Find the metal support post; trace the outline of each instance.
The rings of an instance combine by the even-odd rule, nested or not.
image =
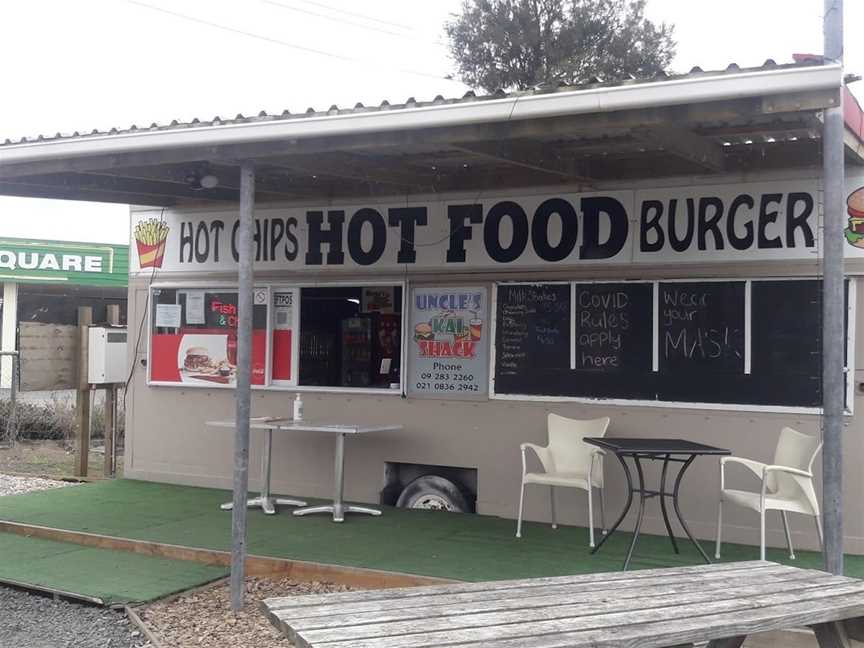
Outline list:
[[[106,386],[104,391],[103,432],[104,455],[103,460],[103,477],[115,477],[116,462],[115,461],[116,453],[117,401],[117,385],[111,384]],[[106,306],[107,322],[110,326],[120,326],[120,306],[116,304],[110,304]]]
[[[837,94],[836,106],[823,110],[823,176],[824,190],[823,245],[823,472],[824,560],[826,571],[835,574],[843,574],[842,473],[843,469],[842,441],[845,385],[844,364],[844,242],[844,123],[841,91]],[[843,0],[825,0],[823,24],[825,62],[843,62]]]
[[[116,422],[116,386],[110,385],[104,389],[103,424],[103,440],[104,444],[103,469],[103,477],[107,478],[115,476],[114,455],[115,432]]]
[[[275,515],[277,505],[307,506],[306,501],[288,498],[273,497],[271,493],[270,480],[271,482],[272,428],[266,428],[264,432],[264,439],[262,453],[261,480],[261,491],[259,496],[246,500],[246,507],[261,508],[266,515]],[[234,501],[221,505],[220,509],[228,511],[233,510]]]
[[[333,503],[329,505],[321,505],[296,509],[292,515],[299,516],[322,513],[332,513],[334,522],[343,522],[346,513],[359,513],[377,516],[381,516],[381,511],[369,507],[345,504],[344,499],[344,472],[345,432],[338,432],[336,436],[334,475],[334,496]]]
[[[233,499],[232,518],[232,550],[230,584],[232,610],[241,611],[244,605],[244,590],[247,529],[247,506],[251,395],[251,360],[254,271],[253,267],[254,199],[255,171],[252,162],[243,161],[240,168],[239,247],[239,275],[236,390],[236,417],[234,451]]]

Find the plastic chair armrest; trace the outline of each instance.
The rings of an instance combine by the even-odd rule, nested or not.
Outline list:
[[[810,472],[796,468],[778,465],[764,465],[763,470],[764,474],[771,472],[784,472],[790,474],[808,478],[812,478],[813,474]]]
[[[720,459],[721,470],[724,469],[727,463],[732,463],[739,464],[747,468],[761,479],[764,475],[764,471],[766,464],[756,461],[744,458],[732,456],[725,456]]]
[[[527,473],[526,454],[526,450],[530,449],[534,451],[543,466],[544,470],[548,472],[549,470],[550,453],[547,447],[537,445],[537,444],[526,442],[519,445],[522,453],[523,465],[523,474]]]

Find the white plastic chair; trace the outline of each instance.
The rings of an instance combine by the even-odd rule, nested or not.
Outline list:
[[[812,470],[813,463],[823,444],[816,438],[800,433],[788,426],[781,430],[772,465],[737,457],[722,457],[720,461],[720,490],[715,557],[720,559],[723,503],[727,501],[760,513],[760,556],[763,561],[766,553],[765,514],[767,510],[780,510],[791,560],[795,558],[787,512],[794,512],[814,516],[820,545],[823,541],[819,506],[815,491]],[[755,492],[727,489],[725,483],[725,465],[735,463],[745,466],[761,480],[761,492]]]
[[[611,420],[607,417],[591,420],[574,420],[550,413],[547,419],[548,445],[543,447],[530,443],[521,443],[522,465],[522,476],[516,537],[521,539],[521,531],[525,488],[526,484],[549,485],[553,529],[557,528],[554,487],[568,487],[586,490],[588,494],[589,522],[589,547],[595,547],[592,487],[601,489],[601,524],[605,535],[605,507],[603,491],[603,479],[602,450],[584,443],[583,437],[603,437]],[[544,472],[527,472],[526,452],[529,448],[535,452],[542,465]]]

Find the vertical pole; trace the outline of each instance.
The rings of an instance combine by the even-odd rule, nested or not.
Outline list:
[[[341,523],[344,519],[344,504],[343,500],[344,494],[344,456],[345,434],[341,433],[336,435],[335,462],[335,484],[333,520]]]
[[[255,171],[252,162],[243,161],[240,169],[239,257],[239,277],[237,345],[236,402],[232,526],[232,556],[230,582],[232,610],[239,611],[243,608],[247,528],[247,508],[250,412],[251,408],[251,357],[253,294],[254,272],[253,267],[254,197]]]
[[[17,305],[18,287],[17,283],[11,282],[3,282],[2,303],[2,325],[0,325],[0,351],[17,351],[17,328],[18,310]],[[0,360],[0,388],[5,389],[11,388],[13,360],[11,356],[3,356]]]
[[[17,393],[17,389],[19,380],[19,357],[17,351],[0,351],[0,361],[11,360],[11,368],[12,368],[9,392],[10,394],[9,399],[10,403],[9,414],[6,421],[5,432],[0,432],[0,440],[7,442],[12,448],[17,443],[18,437]]]
[[[17,400],[17,395],[20,378],[20,356],[17,350],[11,356],[11,365],[12,367],[10,389],[10,418],[9,416],[10,429],[9,438],[12,445],[17,443],[19,435]]]
[[[104,451],[103,477],[114,477],[114,465],[113,461],[114,451],[115,409],[115,393],[116,387],[113,385],[108,385],[105,389],[103,410],[103,429]]]
[[[77,307],[79,349],[78,360],[78,376],[76,396],[77,441],[74,471],[75,476],[84,477],[88,476],[88,470],[91,412],[91,397],[88,379],[88,362],[89,328],[93,321],[92,307]]]
[[[843,574],[842,470],[843,463],[842,443],[845,384],[844,365],[844,252],[843,248],[844,206],[844,124],[841,89],[837,96],[836,105],[823,111],[823,174],[824,192],[823,257],[823,472],[824,562],[825,570],[834,574]],[[826,62],[843,63],[843,0],[824,0],[823,37]]]
[[[265,431],[264,445],[262,455],[262,483],[260,496],[264,505],[271,496],[270,490],[271,472],[272,436],[272,428]]]
[[[116,400],[117,388],[115,384],[106,385],[105,392],[103,420],[104,459],[103,468],[103,477],[115,477],[115,446],[116,424]],[[109,326],[120,326],[120,306],[116,304],[109,304],[106,309],[107,315],[106,319]]]

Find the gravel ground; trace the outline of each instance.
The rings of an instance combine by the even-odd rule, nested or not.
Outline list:
[[[16,476],[0,474],[0,496],[18,494],[76,485],[74,482],[68,482],[34,477]]]
[[[137,629],[128,621],[123,613],[104,608],[54,600],[50,598],[0,586],[0,646],[7,648],[141,648],[151,646]]]
[[[258,603],[263,599],[273,597],[348,591],[348,587],[330,583],[293,581],[288,579],[269,579],[249,578],[246,582],[246,607],[239,615],[230,610],[230,590],[227,582],[164,602],[157,602],[136,610],[164,648],[290,648],[293,644],[271,625],[258,608]]]

